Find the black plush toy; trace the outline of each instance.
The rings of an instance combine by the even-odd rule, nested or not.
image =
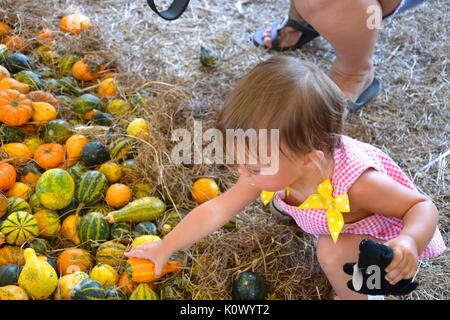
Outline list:
[[[404,279],[392,286],[385,278],[386,274],[385,268],[389,265],[393,258],[393,253],[392,249],[385,245],[373,241],[369,239],[364,239],[360,244],[359,249],[360,251],[357,263],[348,263],[344,264],[343,269],[346,274],[352,275],[352,280],[347,282],[347,286],[352,290],[359,293],[371,295],[407,295],[418,287],[419,283],[410,279]]]

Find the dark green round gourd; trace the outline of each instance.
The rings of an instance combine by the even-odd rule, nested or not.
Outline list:
[[[102,104],[101,99],[96,96],[92,94],[87,93],[82,95],[78,97],[73,101],[72,110],[77,113],[80,114],[84,115],[85,113],[94,109],[100,109]]]
[[[83,204],[85,206],[94,204],[98,202],[104,198],[106,191],[108,187],[108,183],[105,174],[95,170],[91,170],[86,172],[82,175],[78,181],[75,196],[79,204]]]
[[[81,93],[81,89],[79,87],[77,82],[74,78],[70,76],[66,76],[57,80],[57,85],[58,91],[62,94],[74,95],[78,95]]]
[[[22,267],[18,265],[12,264],[8,264],[6,265],[0,266],[0,287],[10,285],[17,285],[18,281],[18,278],[22,269]]]
[[[60,91],[60,87],[57,79],[52,78],[48,78],[43,80],[43,90],[49,92],[55,93],[59,93]]]
[[[84,146],[81,155],[82,160],[87,167],[94,167],[110,160],[110,155],[108,150],[102,142],[98,141],[91,141]]]
[[[8,55],[5,59],[4,65],[5,65],[8,70],[9,71],[13,74],[17,73],[24,70],[31,70],[35,69],[34,63],[25,55],[17,52]]]
[[[75,285],[72,289],[70,294],[72,300],[101,300],[105,299],[106,292],[102,286],[99,282],[93,279],[89,278],[85,278]]]
[[[133,235],[136,237],[144,235],[157,235],[158,231],[157,227],[154,223],[149,221],[144,221],[146,222],[141,222],[135,225],[134,229],[133,230]]]
[[[234,299],[239,300],[261,300],[265,298],[267,294],[267,286],[263,278],[257,274],[252,272],[242,272],[238,277],[233,283],[232,293]]]
[[[79,224],[78,231],[81,242],[85,248],[90,248],[91,241],[104,241],[108,240],[110,233],[110,229],[109,224],[106,219],[101,213],[95,212],[91,212],[82,217]]]
[[[57,120],[52,120],[46,123],[41,132],[41,138],[47,143],[57,143],[63,145],[69,137],[73,135],[73,126],[68,122],[64,120],[60,119],[55,119]]]
[[[111,225],[111,237],[114,239],[120,239],[127,238],[131,237],[131,224],[127,222],[119,222]]]
[[[23,70],[25,71],[21,71],[14,75],[14,79],[20,82],[28,85],[31,91],[40,90],[42,90],[44,84],[42,79],[40,75],[32,71],[28,70]]]
[[[4,125],[0,126],[0,139],[4,144],[8,143],[21,142],[24,140],[24,135],[23,131],[16,127],[6,126],[8,125]]]
[[[36,253],[45,255],[47,252],[47,251],[51,249],[51,247],[48,241],[44,239],[40,238],[36,238],[30,243],[30,247],[33,248]]]
[[[114,117],[111,114],[103,112],[102,112],[99,111],[95,112],[93,117],[92,122],[97,125],[106,126],[110,126],[112,125],[114,121]]]
[[[115,286],[112,286],[105,289],[105,298],[108,300],[127,300],[127,296],[125,292],[122,289]]]

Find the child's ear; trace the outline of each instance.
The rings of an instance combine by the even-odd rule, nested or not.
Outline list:
[[[306,166],[313,164],[322,163],[323,159],[324,161],[325,156],[324,152],[319,150],[314,150],[310,152],[303,157],[303,164]]]

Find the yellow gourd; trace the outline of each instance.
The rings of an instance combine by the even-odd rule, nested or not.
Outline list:
[[[70,293],[74,286],[84,279],[88,278],[89,277],[86,273],[79,271],[73,273],[62,276],[59,280],[57,289],[55,292],[54,296],[55,300],[71,300],[71,298]]]
[[[119,278],[116,270],[111,266],[107,264],[97,264],[91,271],[89,277],[97,281],[102,284],[103,287],[106,288],[115,285],[118,281]]]
[[[21,272],[18,280],[19,286],[25,290],[30,298],[37,300],[43,300],[49,298],[56,288],[58,283],[58,278],[56,272],[49,263],[38,259],[35,252],[31,247],[24,250],[25,265]]]
[[[149,243],[161,240],[161,238],[157,236],[153,235],[144,235],[136,238],[134,240],[132,244],[131,248],[134,248],[142,244]]]

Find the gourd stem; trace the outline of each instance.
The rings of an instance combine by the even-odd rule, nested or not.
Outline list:
[[[84,203],[80,203],[77,208],[75,214],[78,218],[79,215],[79,213],[85,206],[85,204]]]

